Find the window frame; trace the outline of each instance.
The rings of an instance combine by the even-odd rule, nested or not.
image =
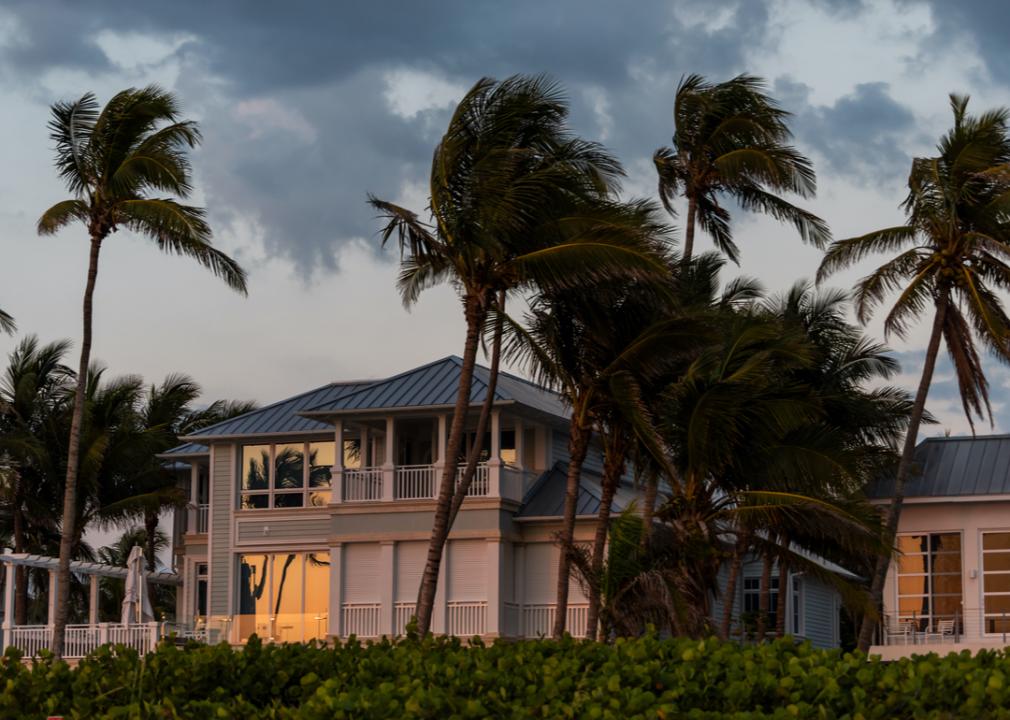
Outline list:
[[[239,511],[276,509],[285,510],[318,509],[327,505],[332,501],[332,469],[329,484],[324,486],[311,486],[310,448],[314,445],[329,443],[333,445],[336,453],[336,440],[318,439],[286,440],[241,443],[238,448],[237,477],[237,497],[235,501]],[[302,486],[297,488],[276,488],[276,475],[277,447],[282,446],[296,446],[301,445],[302,457]],[[267,488],[243,490],[243,480],[246,469],[244,454],[247,447],[269,447],[269,458],[267,478]],[[274,499],[278,496],[301,496],[301,504],[293,506],[277,505]],[[245,498],[251,496],[267,496],[267,503],[265,507],[244,506]],[[320,505],[313,504],[309,501],[314,494],[326,494],[326,502]],[[333,467],[320,465],[316,467]]]
[[[899,553],[894,562],[894,615],[901,620],[913,620],[917,623],[925,622],[924,628],[930,628],[937,620],[950,619],[947,614],[937,612],[935,598],[940,597],[959,597],[959,613],[963,611],[965,586],[964,581],[964,533],[960,530],[931,531],[921,530],[898,533],[896,539],[899,547]],[[927,536],[929,549],[925,552],[908,553],[900,551],[900,542],[902,538]],[[901,593],[901,581],[902,577],[911,578],[915,577],[928,579],[928,590],[924,593]],[[936,573],[934,569],[937,555],[958,556],[958,569],[957,573],[945,572]],[[961,593],[936,592],[934,579],[938,577],[958,577]],[[921,614],[916,611],[908,613],[901,610],[901,602],[902,598],[926,598],[928,602],[928,610]],[[934,551],[932,538],[942,536],[955,536],[959,539],[957,551]],[[925,568],[923,572],[901,572],[901,560],[907,556],[922,556],[925,560]]]
[[[752,613],[756,614],[760,612],[761,574],[744,574],[741,586],[741,614]],[[778,575],[774,573],[769,582],[769,607],[766,631],[774,633],[777,626],[777,617],[779,598]],[[755,607],[751,611],[747,607],[747,596],[755,596]],[[751,582],[756,583],[756,587],[748,587]]]
[[[804,594],[802,579],[801,574],[794,574],[789,577],[790,592],[789,597],[791,607],[789,607],[789,620],[792,626],[791,631],[792,635],[798,637],[805,637],[805,631]]]
[[[329,633],[329,598],[324,612],[316,613],[310,618],[306,609],[309,604],[307,568],[309,564],[309,556],[314,555],[326,558],[328,567],[327,572],[331,576],[333,571],[328,548],[311,549],[271,550],[267,551],[249,550],[234,553],[233,557],[235,584],[233,616],[237,620],[241,614],[242,590],[240,584],[242,575],[241,568],[244,557],[264,557],[267,575],[266,588],[267,622],[271,635],[260,639],[266,642],[282,642],[273,635],[277,632],[278,615],[275,606],[276,599],[275,570],[278,559],[292,555],[300,557],[301,568],[300,591],[301,605],[302,641],[294,640],[289,642],[306,642],[313,639],[325,640]],[[240,644],[248,643],[248,637],[242,639],[240,623],[236,622],[236,633],[233,638]],[[308,623],[310,619],[316,621],[317,629],[321,632],[314,635],[308,632]],[[327,592],[332,592],[330,584],[326,583]]]
[[[980,576],[979,590],[981,597],[980,607],[982,636],[995,636],[1006,635],[1004,631],[995,629],[995,623],[1001,621],[1006,622],[1004,614],[986,611],[986,597],[1010,597],[1010,591],[986,591],[986,575],[1006,577],[1010,574],[1010,570],[986,570],[985,565],[986,554],[993,555],[999,554],[1010,555],[1010,547],[1004,548],[985,548],[985,535],[1010,535],[1010,528],[979,530],[979,570]],[[993,630],[988,630],[990,620],[994,621]]]

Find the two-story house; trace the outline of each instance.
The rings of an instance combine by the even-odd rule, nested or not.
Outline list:
[[[241,643],[252,634],[279,641],[348,636],[371,637],[402,634],[414,610],[443,467],[457,459],[446,457],[446,441],[460,375],[461,360],[449,357],[386,379],[330,384],[202,430],[165,456],[179,467],[188,466],[189,512],[177,514],[176,566],[185,583],[178,597],[178,618],[206,626],[214,637]],[[442,565],[432,630],[461,636],[534,637],[551,633],[559,552],[554,538],[561,526],[568,448],[568,412],[558,395],[504,372],[498,380],[488,436],[474,437],[477,415],[486,393],[488,370],[478,366],[473,384],[465,447],[481,441],[485,455],[450,535]],[[797,576],[791,579],[785,610],[796,617],[790,629],[826,647],[837,643],[838,599],[818,582]],[[584,464],[575,541],[590,542],[600,501],[601,454],[595,446]],[[584,633],[587,607],[583,592],[573,578],[567,624],[573,634]],[[751,575],[745,575],[733,604],[743,612],[757,601]],[[640,495],[629,479],[617,492],[613,511],[627,507]]]

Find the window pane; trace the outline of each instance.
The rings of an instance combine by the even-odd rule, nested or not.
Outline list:
[[[275,454],[275,466],[274,489],[291,489],[304,487],[304,453],[302,444],[276,445]]]
[[[961,597],[959,594],[948,596],[941,595],[933,597],[933,615],[939,617],[952,617],[956,614],[961,614],[962,610],[961,603]]]
[[[916,573],[923,574],[927,572],[927,564],[925,555],[901,555],[898,559],[898,574],[905,574]]]
[[[1010,532],[997,532],[992,533],[983,533],[983,549],[989,550],[994,549],[1006,549],[1010,550]]]
[[[931,539],[932,549],[936,551],[955,551],[959,552],[961,548],[961,539],[959,533],[944,533],[942,534],[935,534],[931,535]]]
[[[279,508],[285,508],[302,507],[303,503],[303,495],[300,493],[279,493],[274,495],[274,507]]]
[[[1010,574],[997,574],[989,573],[984,576],[984,590],[986,593],[997,592],[1010,592]]]
[[[316,507],[324,507],[329,504],[332,493],[328,490],[324,490],[322,491],[312,491],[309,495],[309,506]]]
[[[310,487],[331,487],[331,469],[335,462],[335,442],[318,442],[309,444],[309,463],[310,467],[309,480]]]
[[[960,596],[962,587],[961,581],[962,579],[960,574],[956,575],[935,575],[933,579],[933,592],[937,594],[955,594]]]
[[[246,509],[250,509],[267,508],[269,504],[269,496],[266,494],[248,494],[242,496],[241,508]]]
[[[898,601],[899,613],[903,615],[911,615],[914,613],[918,615],[928,614],[929,610],[929,606],[928,597],[899,597]]]
[[[959,553],[957,554],[938,554],[933,557],[933,564],[932,571],[935,573],[960,573],[961,567],[961,558]]]
[[[920,576],[899,576],[898,581],[898,591],[899,595],[921,595],[929,593],[928,582],[928,577],[924,575]]]
[[[983,567],[984,571],[1010,571],[1010,552],[987,552],[983,554]]]
[[[898,537],[898,549],[903,553],[919,553],[926,552],[928,548],[928,536],[922,535],[906,535]]]
[[[985,632],[990,633],[1010,633],[1010,618],[996,617],[998,618],[986,618],[985,623]]]
[[[302,605],[304,556],[300,554],[273,555],[273,574],[274,638],[280,642],[301,642],[303,631]]]
[[[329,557],[327,553],[310,553],[306,555],[305,576],[305,639],[325,639],[327,635],[328,621],[330,578],[330,572]]]
[[[1010,618],[1010,595],[990,595],[985,597],[984,601],[985,613],[996,613],[1001,614],[1006,613]]]
[[[239,640],[244,642],[254,633],[265,639],[271,636],[270,623],[268,561],[268,555],[241,555],[240,560],[239,591],[239,611],[237,619]]]
[[[270,462],[269,445],[247,445],[242,448],[242,467],[241,490],[263,490],[268,489],[268,479],[267,474]]]

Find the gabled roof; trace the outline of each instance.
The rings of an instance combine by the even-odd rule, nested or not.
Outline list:
[[[332,425],[299,415],[298,411],[327,402],[338,396],[367,386],[368,382],[348,382],[346,383],[332,383],[216,424],[190,434],[184,440],[200,440],[247,435],[263,435],[325,431],[332,431]]]
[[[348,412],[411,408],[454,407],[462,366],[462,358],[450,356],[340,395],[318,404],[302,412],[306,416],[325,416]],[[519,404],[565,420],[568,413],[560,396],[519,377],[500,371],[494,398],[496,402]],[[490,370],[477,364],[471,386],[470,403],[481,404],[486,398]]]
[[[529,490],[517,515],[517,519],[528,518],[559,518],[563,517],[567,475],[567,464],[559,462],[541,476]],[[580,478],[579,494],[576,503],[576,516],[597,516],[602,500],[601,476],[583,468]],[[611,513],[618,514],[639,497],[639,491],[623,482],[616,492],[611,505]]]
[[[906,497],[942,497],[1010,494],[1010,435],[991,435],[987,436],[941,437],[924,439],[917,447],[915,453],[915,465],[905,488]],[[888,477],[872,484],[866,489],[870,498],[887,498],[893,495],[894,477]]]
[[[166,459],[172,459],[189,457],[194,456],[204,456],[209,454],[209,450],[208,446],[202,444],[189,442],[175,447],[157,456]]]

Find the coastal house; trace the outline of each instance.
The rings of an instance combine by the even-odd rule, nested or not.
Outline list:
[[[329,384],[195,433],[165,458],[187,465],[191,506],[177,517],[176,565],[185,587],[178,597],[178,617],[239,644],[253,634],[276,640],[401,634],[413,613],[434,512],[434,501],[445,462],[445,446],[462,360],[449,357],[386,379]],[[561,525],[568,446],[568,412],[558,395],[504,372],[499,378],[482,463],[450,536],[442,565],[433,623],[434,632],[465,636],[535,637],[551,633],[559,551],[554,538]],[[821,646],[838,645],[838,595],[821,581],[791,575],[784,605],[793,619],[788,630]],[[576,542],[590,542],[600,501],[601,453],[595,446],[586,460],[577,510]],[[759,564],[748,564],[733,602],[738,615],[756,608]],[[476,367],[465,448],[478,442],[473,430],[487,387],[488,370]],[[572,579],[567,626],[574,635],[585,632],[587,603],[581,587]],[[639,496],[629,477],[618,491],[612,509],[619,512]]]
[[[872,651],[886,659],[928,652],[945,652],[1007,646],[1010,629],[1010,435],[992,436],[927,438],[917,446],[912,477],[908,481],[898,529],[897,553],[889,568],[883,596],[884,613]],[[882,481],[869,489],[877,503],[886,503],[893,493],[893,481]]]

